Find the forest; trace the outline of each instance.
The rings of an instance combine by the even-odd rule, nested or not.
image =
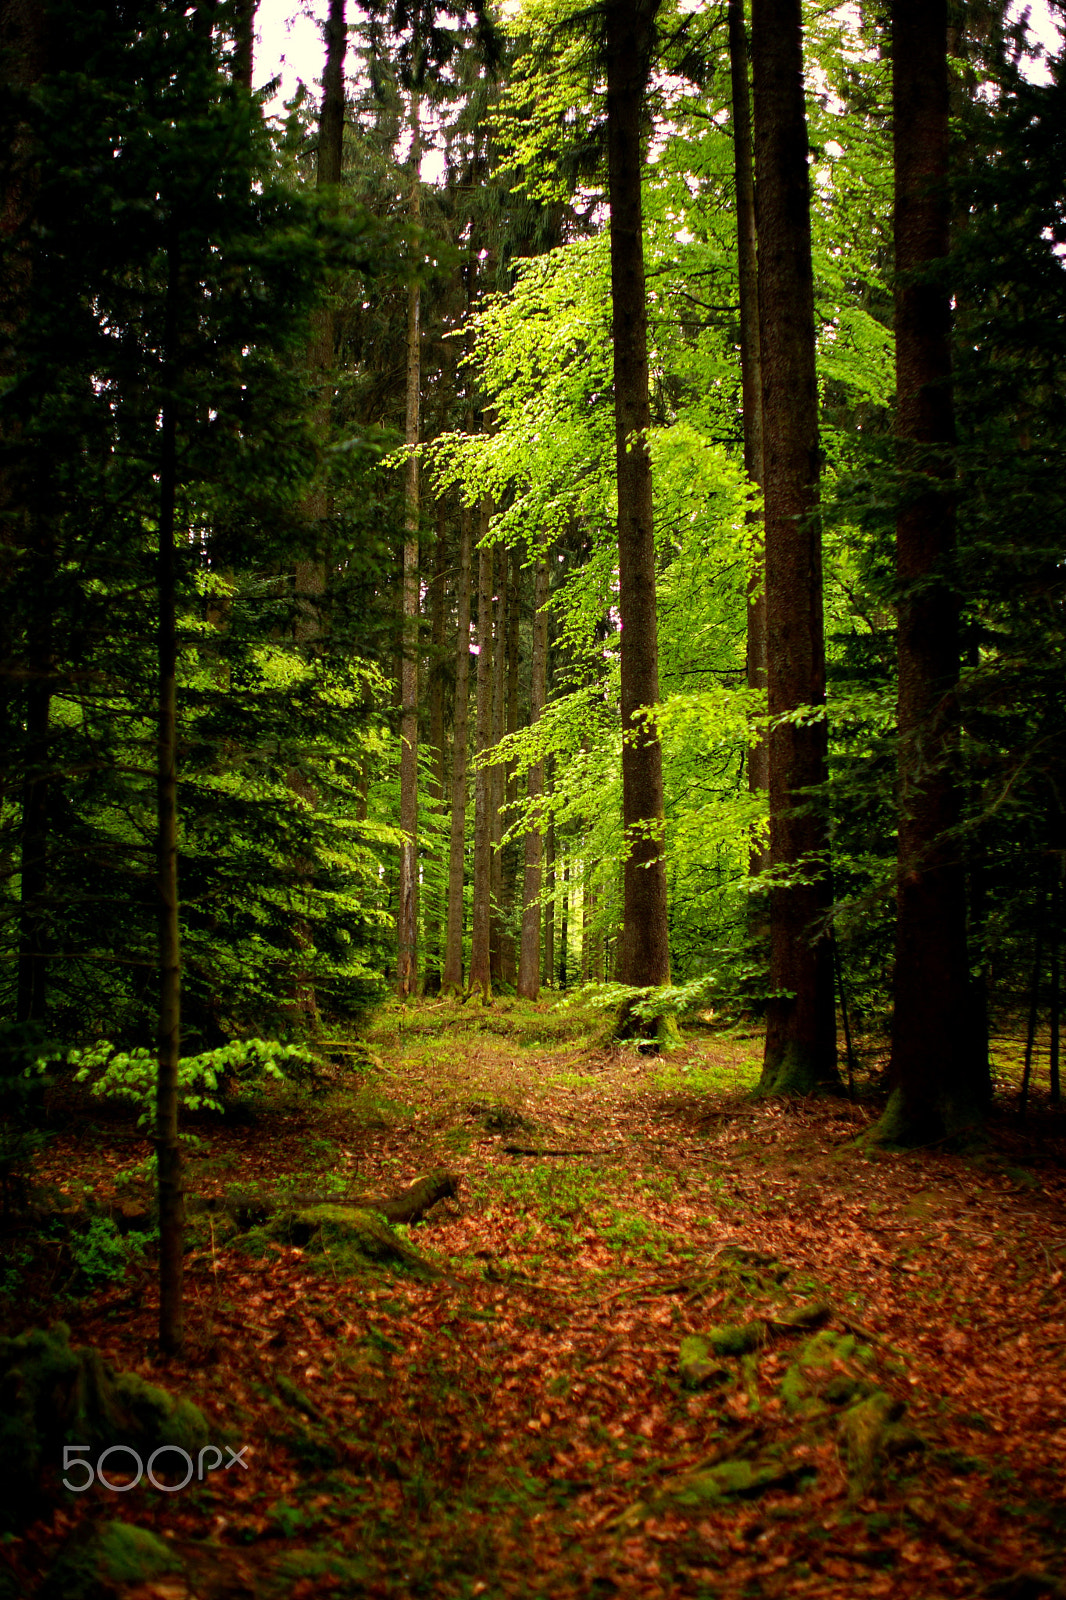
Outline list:
[[[1066,1144],[1059,1071],[1066,793],[1066,75],[1062,0],[1034,8],[987,0],[315,0],[315,81],[282,90],[274,42],[297,17],[287,0],[0,0],[0,1600],[313,1596],[956,1597],[1064,1595]]]

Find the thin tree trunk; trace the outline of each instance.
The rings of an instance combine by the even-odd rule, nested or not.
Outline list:
[[[758,270],[752,137],[748,80],[748,53],[743,0],[729,0],[728,14],[737,222],[740,342],[745,472],[751,483],[763,486],[762,378],[757,275]],[[764,543],[761,532],[761,513],[754,511],[748,513],[749,523],[760,530],[755,536],[757,553],[749,580],[746,643],[746,681],[748,690],[765,697],[767,689],[767,624]],[[765,802],[769,786],[769,754],[766,736],[762,734],[747,752],[748,791]],[[769,846],[764,834],[754,843],[749,856],[749,871],[756,875],[769,865]]]
[[[569,889],[570,867],[569,856],[564,854],[560,879],[560,927],[559,950],[559,987],[561,991],[566,989],[568,985],[569,923]]]
[[[433,578],[429,592],[431,620],[431,662],[429,672],[429,734],[433,760],[431,803],[438,817],[444,814],[446,787],[446,746],[444,720],[444,685],[445,595],[447,529],[445,501],[440,497],[437,502],[436,535]],[[443,963],[442,934],[444,918],[443,897],[434,897],[426,917],[426,951],[423,993],[436,995],[441,990]]]
[[[316,168],[316,188],[335,187],[341,180],[343,157],[344,101],[343,71],[347,45],[346,0],[330,0],[325,31],[326,49]],[[317,386],[314,414],[314,436],[324,443],[329,439],[331,394],[330,376],[334,351],[334,322],[332,310],[326,305],[314,312],[309,353],[312,383]],[[295,563],[295,590],[297,601],[295,635],[297,642],[308,643],[317,639],[321,629],[321,609],[326,585],[324,560],[320,551]],[[304,507],[309,520],[319,525],[319,542],[323,542],[328,508],[328,496],[324,482],[308,496]]]
[[[621,617],[621,681],[623,817],[625,842],[623,978],[634,986],[666,984],[670,977],[664,844],[664,805],[661,746],[652,716],[659,697],[652,479],[646,436],[650,423],[642,220],[642,118],[659,0],[608,0],[606,12],[608,153],[619,556],[619,606]],[[624,1012],[619,1031],[628,1031],[633,1019]]]
[[[523,892],[523,911],[517,992],[520,997],[533,1000],[538,997],[540,984],[540,955],[542,855],[544,846],[543,821],[538,803],[544,793],[544,763],[542,759],[531,766],[527,780],[527,792],[532,808],[530,829],[525,836]],[[530,726],[535,728],[540,720],[545,705],[547,654],[547,605],[549,574],[547,561],[541,557],[535,564],[530,703]]]
[[[405,442],[408,450],[405,483],[405,535],[403,551],[400,752],[400,825],[404,840],[401,846],[398,921],[397,993],[402,999],[416,992],[417,984],[418,879],[418,673],[419,557],[419,470],[417,450],[420,427],[421,356],[420,289],[416,279],[408,287]],[[408,215],[416,225],[420,214],[420,131],[418,94],[411,91],[411,187]]]
[[[467,794],[467,754],[469,689],[472,510],[464,504],[460,512],[460,542],[457,587],[457,629],[451,789],[451,807],[446,951],[442,984],[446,992],[457,994],[462,990],[462,969],[464,918],[465,836]]]
[[[502,939],[503,934],[501,923],[503,867],[501,846],[505,789],[504,766],[495,760],[490,770],[491,839],[492,847],[490,870],[490,967],[492,982],[498,985],[503,979]],[[495,567],[496,601],[493,651],[492,712],[492,748],[497,750],[505,730],[506,706],[506,684],[508,627],[507,549],[502,545],[497,548]]]
[[[1050,997],[1049,1087],[1051,1103],[1057,1107],[1061,1102],[1060,1074],[1060,930],[1062,903],[1061,868],[1056,863],[1051,902],[1051,926]]]
[[[26,697],[26,747],[21,818],[19,943],[17,978],[17,1018],[19,1022],[44,1022],[46,1012],[49,924],[46,902],[48,893],[50,725],[52,657],[51,645],[52,621],[47,608],[32,626],[28,659],[29,679]],[[45,603],[55,563],[52,541],[43,534],[37,535],[38,548],[31,567],[38,603]]]
[[[507,630],[506,717],[506,731],[509,736],[518,730],[520,623],[521,552],[516,548],[510,552],[510,574],[508,582]],[[501,901],[504,929],[501,941],[502,982],[511,987],[517,987],[517,962],[516,941],[512,930],[518,875],[518,851],[516,843],[511,842],[503,847],[501,869]],[[515,764],[512,759],[503,769],[504,791],[508,807],[517,802],[517,780],[515,774]],[[504,818],[505,825],[510,826],[514,819],[513,811],[508,810]]]
[[[336,186],[340,182],[343,158],[344,100],[343,72],[347,41],[346,0],[331,0],[325,29],[326,49],[315,183],[319,189]],[[295,609],[294,641],[313,653],[322,633],[326,575],[324,551],[330,502],[324,477],[303,502],[306,519],[315,529],[315,552],[296,561],[294,576]],[[324,446],[330,436],[334,345],[333,311],[325,305],[313,314],[308,358],[311,380],[316,390],[313,411],[313,434]],[[298,972],[294,992],[295,1009],[312,1025],[318,1013],[314,988],[306,973]],[[308,807],[315,808],[318,798],[307,773],[295,769],[289,779],[293,791]],[[292,934],[298,951],[309,951],[313,940],[309,923],[302,917],[296,919]],[[296,878],[306,891],[312,886],[311,863],[296,862]]]
[[[556,840],[554,814],[550,810],[545,845],[545,886],[543,980],[549,987],[555,983],[555,924],[556,884]]]
[[[491,998],[490,937],[491,858],[492,853],[490,771],[484,763],[484,756],[492,744],[492,653],[494,548],[480,543],[478,554],[478,653],[476,693],[474,859],[471,960],[467,991],[472,995],[478,991],[486,1004]],[[487,497],[482,497],[480,533],[483,539],[491,515]]]
[[[762,372],[768,660],[770,850],[772,867],[794,878],[771,891],[771,990],[761,1086],[765,1092],[802,1092],[838,1085],[832,951],[824,922],[832,899],[826,823],[804,794],[827,779],[827,728],[824,719],[781,720],[800,707],[824,708],[825,690],[821,539],[818,511],[819,453],[807,136],[803,81],[800,0],[753,0],[755,164],[758,202],[758,292]]]
[[[903,505],[897,520],[899,794],[896,949],[890,1079],[894,1090],[877,1136],[893,1143],[935,1140],[972,1124],[982,1114],[982,1083],[970,1010],[964,864],[958,843],[948,837],[961,817],[961,791],[958,779],[958,600],[951,570],[955,545],[953,474],[954,417],[951,390],[951,312],[948,288],[929,269],[948,256],[950,232],[947,0],[898,0],[892,9],[893,103],[895,186],[897,434]]]
[[[175,526],[176,491],[176,399],[171,391],[180,272],[176,247],[169,251],[165,341],[167,369],[163,378],[161,437],[158,577],[157,822],[157,884],[159,976],[159,1008],[156,1109],[156,1145],[160,1243],[159,1262],[160,1284],[159,1336],[162,1349],[169,1354],[180,1352],[184,1339],[183,1302],[183,1253],[184,1209],[182,1155],[178,1132],[181,987],[181,961],[178,886],[176,727],[176,678],[177,656]]]

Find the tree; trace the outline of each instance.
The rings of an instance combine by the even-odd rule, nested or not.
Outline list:
[[[654,718],[659,695],[652,474],[647,438],[651,420],[648,387],[647,325],[642,220],[643,127],[646,90],[653,54],[659,0],[609,0],[605,7],[612,328],[618,528],[619,602],[622,629],[621,654],[622,776],[625,841],[624,912],[620,974],[623,983],[640,986],[666,984],[670,978],[664,839],[664,805],[661,745]]]
[[[827,827],[810,794],[826,779],[825,658],[822,606],[822,560],[818,505],[819,449],[807,138],[799,0],[754,0],[752,38],[758,245],[758,291],[762,374],[768,664],[771,894],[771,992],[761,1086],[765,1092],[806,1091],[837,1084],[832,959],[825,921],[831,901]]]
[[[541,943],[540,939],[542,858],[544,841],[543,820],[539,813],[539,803],[544,791],[544,763],[542,759],[532,765],[528,773],[527,792],[533,809],[532,824],[526,833],[523,884],[523,906],[517,992],[522,998],[537,999],[540,987]],[[530,723],[534,728],[539,721],[544,707],[546,686],[548,618],[546,612],[548,597],[549,570],[547,562],[542,556],[535,563],[534,606],[531,671]]]
[[[758,298],[758,269],[754,181],[744,0],[728,0],[728,26],[736,201],[738,296],[745,471],[753,484],[763,484],[762,380]],[[748,689],[762,696],[767,687],[767,635],[765,558],[760,537],[758,558],[752,563],[746,636],[746,677]],[[748,754],[748,787],[754,795],[765,797],[769,787],[768,748],[764,734],[753,743]],[[751,870],[758,873],[769,864],[768,851],[762,842],[751,853]]]
[[[962,810],[958,770],[959,597],[953,569],[955,538],[950,288],[943,271],[948,255],[951,210],[946,0],[897,0],[892,9],[893,114],[895,187],[897,435],[901,503],[896,536],[899,779],[896,896],[896,941],[891,1068],[893,1096],[880,1128],[880,1138],[920,1142],[957,1132],[972,1123],[980,1109],[980,1076],[971,1010],[966,930],[965,871],[957,833]]]

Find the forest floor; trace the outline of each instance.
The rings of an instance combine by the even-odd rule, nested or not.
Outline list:
[[[400,1235],[438,1269],[434,1277],[358,1267],[342,1249],[225,1232],[200,1212],[187,1269],[188,1344],[182,1360],[159,1357],[151,1262],[76,1296],[60,1251],[46,1282],[35,1267],[3,1309],[15,1328],[62,1318],[74,1339],[199,1405],[217,1441],[243,1450],[242,1462],[172,1495],[143,1484],[123,1494],[96,1485],[0,1548],[13,1592],[34,1596],[63,1539],[114,1517],[158,1532],[175,1555],[174,1573],[113,1591],[140,1600],[338,1596],[518,1597],[940,1597],[1064,1595],[1066,1530],[1066,1117],[1037,1102],[1024,1126],[1002,1109],[980,1155],[872,1153],[855,1141],[877,1113],[877,1101],[756,1102],[759,1039],[704,1032],[667,1059],[598,1048],[578,1013],[506,1003],[478,1015],[443,1002],[384,1012],[368,1039],[376,1061],[338,1073],[328,1095],[269,1095],[250,1125],[200,1124],[188,1182],[201,1199],[252,1191],[302,1202],[401,1189],[426,1170],[445,1168],[462,1178],[458,1193]],[[98,1201],[133,1192],[148,1146],[127,1125],[96,1117],[53,1139],[38,1161],[39,1176],[76,1196],[90,1184]]]

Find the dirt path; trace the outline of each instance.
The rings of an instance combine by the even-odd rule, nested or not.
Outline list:
[[[191,1337],[186,1360],[166,1365],[152,1354],[152,1285],[131,1305],[129,1281],[62,1310],[76,1337],[192,1399],[246,1451],[247,1466],[170,1497],[143,1486],[120,1498],[95,1488],[9,1552],[28,1594],[61,1532],[83,1519],[117,1515],[165,1534],[186,1572],[127,1592],[143,1596],[548,1596],[960,1596],[1062,1593],[1066,1214],[1062,1131],[1045,1117],[1023,1151],[1006,1131],[982,1163],[936,1153],[868,1159],[853,1143],[869,1113],[845,1103],[757,1105],[746,1098],[758,1041],[704,1041],[669,1061],[599,1051],[558,1013],[502,1010],[480,1021],[444,1005],[388,1015],[371,1043],[382,1065],[321,1103],[283,1102],[247,1129],[213,1131],[192,1172],[202,1196],[242,1187],[327,1200],[403,1184],[433,1166],[461,1174],[461,1190],[406,1237],[443,1275],[429,1281],[352,1268],[342,1248],[228,1237],[201,1218],[189,1278]],[[105,1133],[96,1145],[52,1147],[51,1176],[114,1186],[116,1154]]]

